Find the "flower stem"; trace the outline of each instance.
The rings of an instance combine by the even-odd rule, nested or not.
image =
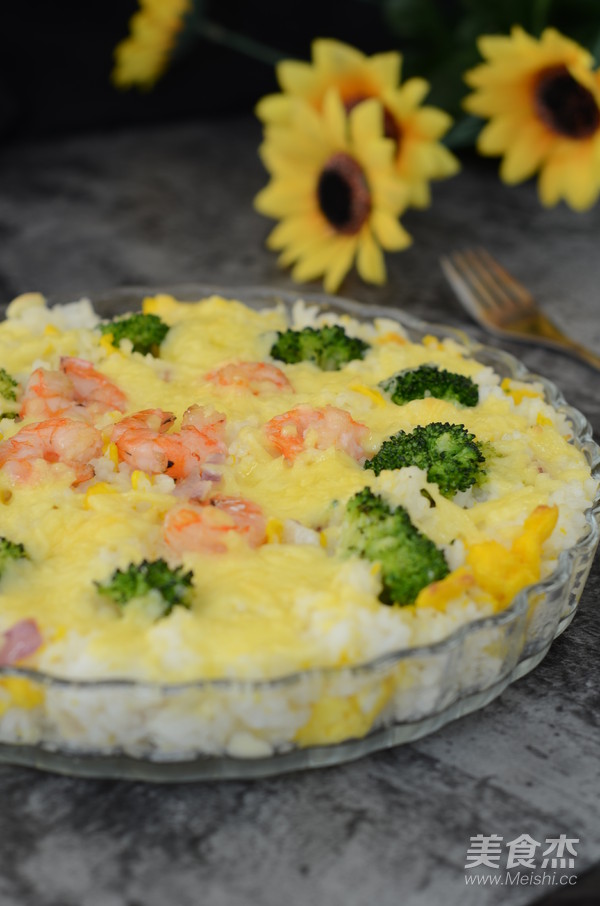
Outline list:
[[[279,62],[285,56],[282,52],[249,37],[230,30],[222,25],[203,17],[193,19],[193,26],[197,34],[204,39],[238,52],[271,66]]]

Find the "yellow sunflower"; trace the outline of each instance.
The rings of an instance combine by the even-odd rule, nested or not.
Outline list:
[[[592,72],[593,59],[586,50],[554,29],[547,28],[537,40],[518,26],[513,28],[510,36],[483,36],[478,41],[479,50],[486,61],[465,74],[465,81],[475,91],[464,100],[464,107],[471,113],[490,120],[478,137],[477,148],[484,155],[503,156],[500,171],[501,179],[510,185],[522,182],[539,171],[538,191],[544,206],[554,206],[562,197],[574,210],[585,210],[594,204],[600,191],[600,87],[597,73]]]
[[[383,105],[385,121],[385,135],[395,142],[394,164],[399,174],[407,184],[409,204],[422,209],[430,204],[429,181],[453,175],[460,168],[457,159],[438,141],[450,127],[452,120],[446,113],[434,107],[421,105],[429,90],[429,84],[422,78],[413,78],[400,85],[402,56],[395,52],[383,53],[368,57],[358,50],[336,40],[318,39],[312,43],[312,63],[290,60],[279,63],[276,70],[282,93],[265,97],[258,104],[256,113],[266,126],[286,124],[296,99],[303,100],[318,111],[322,110],[326,94],[330,88],[336,88],[348,113],[364,99],[378,98]]]
[[[129,88],[134,85],[145,88],[151,88],[163,73],[169,64],[172,52],[175,46],[177,36],[183,26],[184,17],[191,10],[191,0],[139,0],[140,10],[130,19],[130,35],[117,45],[114,52],[115,62],[111,80],[120,88]]]
[[[383,134],[383,107],[375,98],[357,104],[348,114],[338,93],[332,89],[326,93],[321,112],[299,100],[289,108],[286,124],[269,129],[259,153],[272,178],[255,199],[255,207],[262,213],[281,221],[267,238],[268,247],[281,251],[280,262],[283,267],[294,263],[292,278],[301,282],[324,276],[325,291],[335,292],[356,258],[358,272],[365,281],[380,284],[385,281],[386,273],[382,249],[399,250],[408,246],[412,239],[396,219],[406,206],[407,191],[394,166],[395,143]]]

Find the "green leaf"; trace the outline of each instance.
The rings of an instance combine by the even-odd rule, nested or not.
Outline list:
[[[385,18],[390,26],[398,35],[409,38],[419,38],[429,33],[431,39],[433,33],[443,34],[445,24],[439,6],[434,0],[386,0],[383,5]]]
[[[484,122],[482,119],[472,116],[464,116],[457,121],[444,139],[444,144],[453,149],[465,148],[473,145]]]

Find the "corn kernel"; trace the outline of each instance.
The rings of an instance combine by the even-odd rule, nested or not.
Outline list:
[[[142,312],[145,314],[159,314],[169,308],[173,309],[177,308],[179,304],[172,296],[165,294],[158,294],[157,296],[145,298],[142,303]]]
[[[13,706],[29,710],[33,709],[44,701],[45,695],[43,690],[29,680],[18,677],[8,677],[0,681],[0,689],[4,690],[9,696],[9,701],[0,701],[0,715]]]
[[[407,341],[403,336],[397,333],[393,332],[387,332],[377,338],[376,342],[380,344],[389,343],[395,343],[399,345],[405,345]]]
[[[501,383],[501,389],[508,395],[512,397],[516,405],[520,404],[524,398],[542,398],[542,394],[536,391],[524,388],[514,388],[512,385],[512,381],[508,378],[504,378]]]
[[[158,300],[154,297],[148,297],[143,300],[142,305],[142,314],[153,314],[157,312],[158,306]]]
[[[281,543],[283,536],[283,523],[278,519],[272,517],[267,521],[266,530],[266,535],[267,543]]]
[[[109,442],[104,451],[108,456],[115,466],[118,466],[119,460],[119,456],[117,447],[114,442]]]
[[[90,509],[90,499],[95,496],[106,494],[112,494],[117,493],[117,489],[105,482],[99,482],[91,486],[90,486],[86,492],[84,500],[84,505],[86,509]]]
[[[47,336],[55,336],[60,335],[60,331],[55,325],[51,324],[47,324],[44,329],[44,334]]]
[[[106,333],[101,336],[99,341],[99,345],[103,348],[108,355],[115,354],[113,353],[118,352],[118,348],[113,345],[114,338],[112,333]]]
[[[148,485],[153,483],[152,476],[141,470],[134,470],[131,475],[131,485],[134,490],[142,489]]]
[[[355,382],[349,385],[349,389],[362,395],[372,400],[379,407],[385,406],[386,401],[380,392],[376,390],[358,382]]]

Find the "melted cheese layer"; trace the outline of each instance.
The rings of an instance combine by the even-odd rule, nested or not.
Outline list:
[[[360,662],[386,651],[440,638],[472,615],[474,601],[482,614],[498,605],[483,587],[459,587],[451,606],[428,599],[426,605],[395,608],[380,605],[378,564],[336,556],[336,514],[352,495],[367,485],[408,510],[415,525],[446,551],[454,569],[464,566],[467,550],[488,541],[510,548],[537,507],[559,505],[558,524],[544,550],[547,565],[581,532],[581,515],[592,491],[587,463],[567,437],[567,429],[536,388],[523,394],[471,358],[454,341],[411,343],[385,324],[362,326],[346,317],[349,331],[363,336],[371,345],[367,355],[336,372],[323,372],[311,363],[277,364],[289,381],[289,388],[262,386],[258,393],[239,385],[221,387],[205,379],[208,371],[230,363],[267,361],[276,333],[289,325],[283,308],[256,312],[237,302],[214,297],[194,305],[161,296],[147,300],[144,311],[156,313],[171,326],[158,359],[111,346],[94,327],[58,325],[46,311],[36,319],[16,308],[0,328],[0,355],[4,368],[24,386],[35,367],[57,369],[62,355],[83,357],[127,395],[127,413],[158,407],[175,413],[177,431],[185,409],[194,404],[213,407],[227,416],[228,457],[218,470],[218,493],[253,500],[275,529],[266,544],[254,549],[233,532],[225,553],[190,551],[176,557],[164,540],[164,517],[181,504],[170,478],[142,475],[115,463],[108,441],[112,424],[122,416],[116,411],[95,419],[106,441],[93,480],[72,488],[72,470],[60,463],[37,462],[30,480],[18,482],[5,468],[0,470],[1,534],[26,546],[30,559],[10,565],[0,583],[0,632],[24,618],[36,619],[45,643],[27,663],[63,676],[127,676],[164,681],[225,676],[272,676],[312,667]],[[365,427],[364,449],[371,456],[392,433],[435,421],[462,424],[493,451],[487,458],[487,482],[481,489],[446,500],[418,469],[376,475],[336,447],[320,449],[309,431],[305,450],[292,462],[277,453],[264,432],[267,421],[300,405],[338,407]],[[132,562],[163,557],[195,572],[191,609],[176,607],[168,617],[157,619],[156,601],[141,599],[121,608],[100,595],[95,585]],[[427,362],[474,378],[480,385],[481,402],[471,410],[431,398],[396,406],[379,391],[378,383],[397,371]],[[3,418],[0,429],[7,440],[24,425]],[[298,525],[305,531],[299,544]]]

